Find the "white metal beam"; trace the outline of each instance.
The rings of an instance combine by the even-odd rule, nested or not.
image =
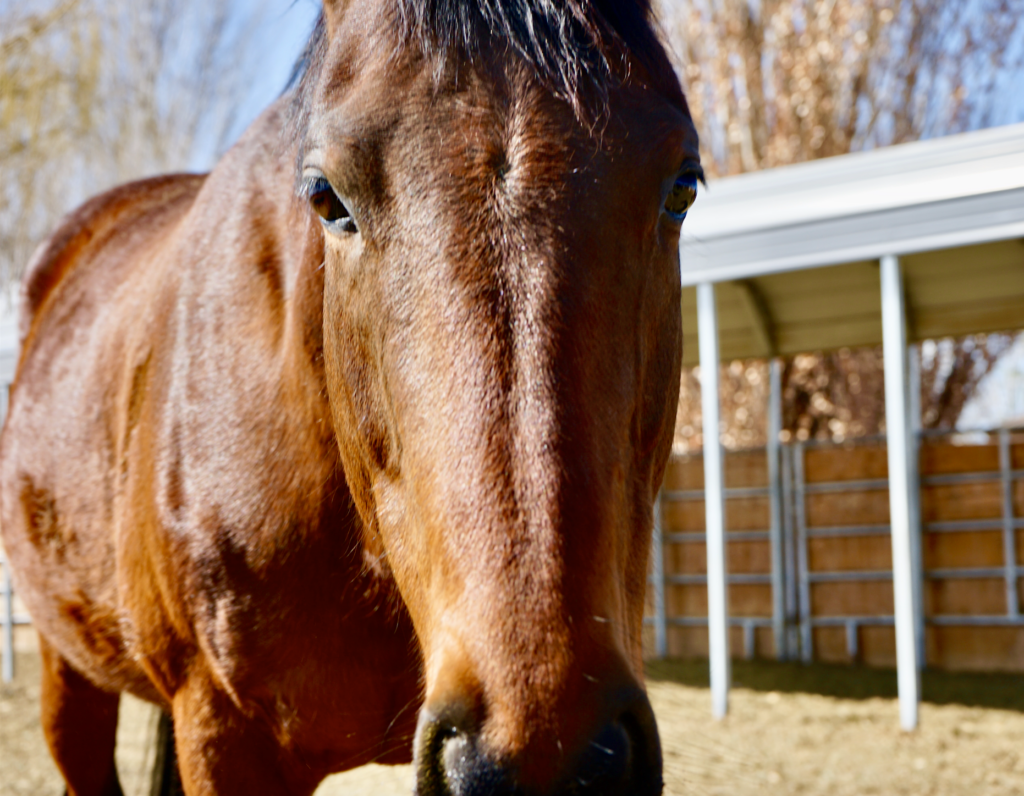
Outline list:
[[[890,519],[891,527],[898,685],[900,722],[904,731],[916,728],[918,721],[919,684],[918,653],[915,628],[919,612],[914,585],[914,558],[911,528],[909,439],[908,426],[908,364],[902,276],[898,257],[888,255],[881,258],[881,292],[889,485]]]
[[[787,658],[785,600],[785,572],[784,568],[782,486],[780,451],[780,437],[782,421],[781,380],[781,360],[775,358],[770,361],[769,388],[768,428],[766,447],[770,496],[770,528],[773,628],[773,636],[778,661]]]
[[[716,180],[688,215],[682,240],[682,285],[750,278],[788,270],[870,260],[882,257],[951,248],[1024,236],[1024,125],[1015,125],[900,145]]]
[[[0,678],[3,682],[12,682],[14,675],[14,635],[13,630],[14,622],[13,599],[13,591],[8,564],[5,558],[0,560],[0,593],[3,597],[4,602],[2,650],[0,652],[2,659]]]
[[[773,357],[776,353],[774,323],[764,297],[752,280],[739,280],[733,283],[738,293],[740,301],[751,327],[758,355],[767,358]]]
[[[917,650],[917,664],[919,669],[923,669],[927,658],[923,594],[924,580],[923,573],[922,526],[921,511],[920,446],[922,423],[920,350],[912,343],[908,348],[908,493],[912,554],[913,580],[916,613],[915,620],[915,635]],[[913,325],[908,321],[907,328],[908,338],[912,332]]]
[[[660,659],[664,658],[668,655],[666,597],[665,593],[666,583],[664,560],[664,539],[662,519],[662,495],[660,490],[656,497],[654,508],[653,537],[652,544],[652,556],[654,604],[655,656]]]
[[[703,424],[703,453],[705,488],[709,650],[713,717],[722,719],[727,713],[731,671],[729,647],[728,604],[724,518],[724,475],[722,449],[720,444],[719,355],[717,313],[714,285],[710,282],[697,285],[698,324]]]

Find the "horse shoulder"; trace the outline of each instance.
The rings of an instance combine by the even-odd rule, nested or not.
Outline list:
[[[115,232],[148,216],[158,215],[181,207],[182,203],[191,204],[205,181],[207,175],[193,174],[172,174],[142,180],[121,185],[91,199],[64,217],[54,231],[38,246],[26,268],[22,281],[19,326],[19,340],[22,351],[44,307],[68,274],[80,263],[102,246]]]

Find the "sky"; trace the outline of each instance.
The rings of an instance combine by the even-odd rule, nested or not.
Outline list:
[[[264,0],[266,9],[263,14],[263,21],[256,35],[261,52],[259,73],[253,75],[250,93],[243,104],[238,127],[232,138],[236,139],[255,118],[281,94],[311,32],[321,5],[319,0]],[[250,0],[236,0],[241,13],[246,13],[251,6]],[[210,163],[203,163],[196,166],[208,168]]]
[[[983,429],[1004,426],[1024,426],[1024,334],[1020,334],[1010,349],[1000,357],[989,373],[981,380],[975,392],[965,405],[957,421],[957,428],[961,430]]]

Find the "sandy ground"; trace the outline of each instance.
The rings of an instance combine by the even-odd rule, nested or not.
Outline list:
[[[650,666],[649,690],[663,736],[666,793],[735,796],[778,794],[960,796],[1024,794],[1024,677],[925,673],[920,730],[905,734],[898,729],[893,672],[839,667],[736,663],[730,716],[722,722],[712,722],[703,664],[670,662]],[[60,796],[63,786],[47,752],[38,723],[38,657],[25,653],[18,658],[18,676],[13,684],[0,686],[0,796]],[[151,766],[156,714],[146,705],[126,698],[123,702],[118,737],[118,764],[127,796],[144,796],[147,768]],[[327,779],[317,796],[406,796],[411,790],[410,767],[368,767]]]

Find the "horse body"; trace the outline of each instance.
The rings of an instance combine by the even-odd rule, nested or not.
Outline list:
[[[362,559],[360,526],[340,468],[322,378],[318,292],[322,293],[322,250],[308,218],[263,216],[264,226],[254,231],[218,212],[230,200],[215,176],[166,178],[125,187],[95,201],[65,226],[84,246],[62,245],[63,271],[25,330],[24,350],[3,450],[6,544],[19,568],[19,587],[43,638],[92,681],[112,692],[127,690],[170,709],[185,687],[223,692],[245,716],[260,715],[286,746],[303,744],[303,764],[319,774],[379,757],[407,761],[407,743],[387,742],[389,728],[408,737],[419,700],[419,668],[412,630],[387,582]],[[277,140],[282,114],[274,109],[223,163],[245,171],[247,194],[294,210],[289,155],[268,153],[259,138]],[[42,251],[26,286],[40,284],[57,259]],[[243,269],[224,250],[242,239],[251,250],[242,256]],[[359,739],[323,750],[318,739]],[[84,466],[67,466],[70,445]]]
[[[666,197],[696,165],[696,138],[664,55],[639,61],[613,36],[623,65],[598,130],[510,51],[436,56],[427,40],[400,34],[394,7],[386,1],[355,9],[329,2],[298,97],[278,101],[208,175],[161,178],[118,189],[76,211],[37,255],[26,276],[22,355],[0,451],[1,526],[20,590],[40,631],[44,656],[44,728],[72,794],[116,794],[112,722],[118,691],[131,691],[171,711],[185,793],[309,793],[326,773],[370,762],[416,761],[420,796],[472,793],[657,793],[661,759],[653,715],[643,693],[640,638],[652,503],[671,444],[680,355],[678,224],[665,216]]]

